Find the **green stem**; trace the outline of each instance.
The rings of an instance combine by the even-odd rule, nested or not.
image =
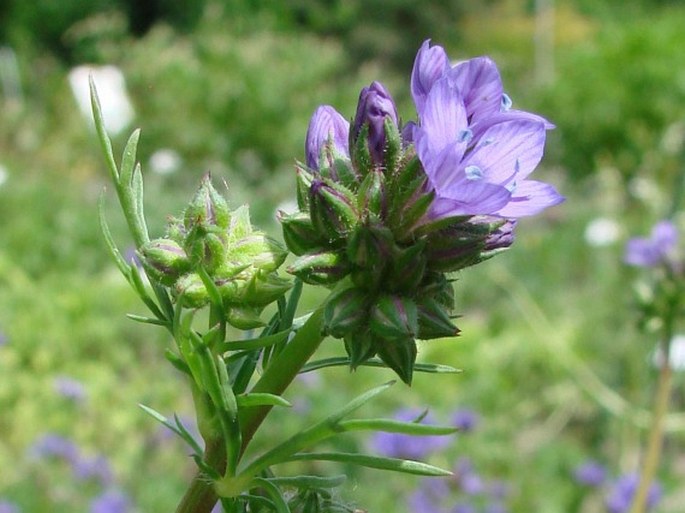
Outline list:
[[[667,415],[671,392],[672,370],[669,359],[670,355],[670,344],[673,334],[673,326],[674,314],[673,309],[664,320],[663,338],[661,342],[662,354],[663,359],[660,364],[660,370],[653,415],[646,453],[643,461],[639,484],[629,513],[643,513],[647,511],[647,502],[650,488],[657,472],[662,451],[665,419]],[[674,309],[673,303],[670,308]]]
[[[251,392],[263,392],[281,395],[318,348],[324,337],[322,330],[323,308],[319,308],[311,316],[289,344],[273,360]],[[197,473],[177,508],[175,513],[210,513],[218,499],[211,482],[201,471]],[[268,414],[272,406],[248,408],[240,412],[240,424],[242,436],[241,454],[243,453]],[[222,440],[208,440],[204,455],[205,461],[222,475],[225,471],[226,463],[225,447]]]

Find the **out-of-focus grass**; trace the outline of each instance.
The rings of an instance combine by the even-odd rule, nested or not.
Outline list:
[[[192,414],[183,379],[162,358],[170,341],[161,331],[126,320],[125,312],[143,312],[107,257],[96,219],[96,200],[107,180],[89,125],[79,116],[59,64],[46,57],[27,61],[27,105],[5,109],[0,115],[0,163],[8,169],[8,180],[0,186],[0,332],[5,341],[0,352],[0,495],[21,502],[24,512],[84,510],[101,488],[93,480],[84,486],[60,461],[32,459],[29,449],[43,433],[59,433],[76,441],[86,455],[104,454],[114,467],[115,485],[129,493],[140,511],[171,511],[194,467],[179,442],[170,441],[135,405],[142,402],[165,413]],[[655,341],[637,334],[631,296],[636,273],[621,265],[622,242],[629,235],[644,231],[668,202],[674,155],[656,148],[654,181],[640,182],[648,194],[630,194],[621,175],[627,170],[605,167],[584,182],[565,182],[565,170],[549,166],[535,171],[540,179],[555,182],[569,199],[540,218],[521,221],[513,250],[455,277],[461,337],[421,344],[420,359],[463,368],[459,375],[417,375],[412,389],[398,384],[361,413],[388,416],[401,406],[429,407],[442,422],[460,406],[479,411],[482,421],[475,434],[457,436],[453,445],[430,461],[450,468],[460,456],[471,456],[483,475],[511,483],[511,511],[569,512],[584,501],[585,492],[571,481],[572,467],[587,457],[598,458],[617,472],[636,469],[641,434],[614,393],[640,407],[648,407],[654,377],[648,362]],[[230,204],[250,203],[255,223],[278,236],[273,217],[275,204],[293,197],[292,161],[300,156],[308,116],[318,103],[331,103],[351,117],[358,88],[379,76],[381,65],[371,63],[353,76],[339,76],[334,70],[346,60],[344,49],[333,41],[282,33],[233,34],[208,21],[192,42],[160,26],[143,40],[99,49],[119,63],[128,78],[143,131],[140,144],[151,233],[159,235],[168,213],[176,213],[192,193],[202,173],[210,169],[217,180],[226,179]],[[323,370],[316,378],[299,380],[286,397],[297,404],[296,412],[279,410],[257,436],[257,445],[297,429],[369,387],[393,378],[389,372],[363,368],[352,374],[339,368]],[[404,499],[418,480],[345,467],[351,479],[342,494],[370,511],[402,511]],[[619,222],[619,240],[605,247],[589,247],[584,238],[586,224],[600,215]],[[681,476],[683,431],[668,435],[669,450],[661,477],[672,495]],[[177,148],[185,164],[176,175],[162,176],[148,172],[148,156],[161,147]],[[79,403],[56,393],[54,379],[66,375],[83,382],[87,396]],[[107,214],[116,239],[124,250],[129,243],[111,191],[107,192]],[[405,117],[412,115],[407,103],[408,77],[383,72],[384,81],[398,94]],[[338,449],[363,449],[367,441],[357,435],[332,442]],[[326,293],[320,290],[305,292],[302,313],[320,304]],[[534,102],[529,80],[507,82],[526,101]],[[342,354],[341,343],[329,340],[322,345],[321,356]],[[524,58],[519,55],[507,72],[514,79]],[[551,144],[565,144],[563,133],[552,136]],[[116,153],[122,149],[124,135],[115,138]],[[312,469],[323,473],[335,467],[320,465]],[[682,409],[683,397],[675,396],[674,407]],[[274,73],[289,80],[273,82]],[[541,112],[553,120],[556,112]]]

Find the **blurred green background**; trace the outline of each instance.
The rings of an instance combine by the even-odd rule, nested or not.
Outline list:
[[[139,152],[146,183],[148,219],[152,235],[160,234],[167,214],[179,212],[206,170],[227,183],[231,205],[250,204],[254,223],[279,237],[274,210],[294,198],[293,161],[303,158],[303,143],[309,117],[319,103],[328,103],[352,117],[360,88],[379,79],[392,91],[404,120],[414,118],[408,84],[414,54],[424,39],[431,38],[457,60],[487,53],[497,61],[515,107],[542,114],[555,123],[537,179],[555,183],[568,202],[518,226],[518,241],[508,253],[459,275],[456,284],[462,336],[421,346],[420,360],[445,363],[465,370],[457,376],[418,375],[411,390],[398,385],[375,404],[374,414],[391,415],[399,407],[429,408],[443,422],[458,408],[471,408],[481,416],[478,428],[428,460],[447,467],[468,455],[484,480],[507,482],[506,512],[603,512],[606,489],[588,489],[573,481],[573,468],[589,458],[602,462],[613,476],[636,470],[646,431],[640,425],[652,397],[655,374],[651,361],[656,335],[638,332],[632,289],[640,274],[620,263],[626,237],[643,233],[668,210],[683,165],[685,124],[685,5],[674,0],[551,0],[525,1],[294,0],[279,2],[239,0],[131,0],[7,0],[0,4],[0,387],[0,500],[12,501],[25,513],[91,511],[104,490],[118,490],[130,504],[125,511],[172,512],[194,468],[185,449],[138,409],[137,402],[192,420],[191,402],[181,378],[162,357],[170,341],[161,331],[131,322],[123,314],[144,312],[107,255],[97,222],[96,201],[108,179],[90,122],[82,115],[69,82],[70,71],[83,64],[116,66],[123,75],[133,115],[112,138],[118,154],[133,127],[143,128]],[[298,412],[282,412],[264,427],[263,439],[294,429],[391,375],[375,370],[330,370],[296,384],[287,397],[298,401]],[[351,478],[340,494],[368,511],[411,512],[407,499],[419,480],[345,468]],[[665,492],[658,511],[680,513],[685,496],[685,422],[674,415],[659,476]],[[76,472],[63,457],[45,457],[45,435],[58,435],[74,442],[81,460],[101,463],[108,476]],[[122,249],[131,245],[110,189],[107,195],[111,228]],[[358,436],[334,441],[337,448],[366,449],[368,441]],[[677,374],[673,410],[684,407],[683,374]],[[319,290],[305,295],[302,311],[322,300]],[[329,341],[321,348],[324,354],[340,354],[339,342]],[[454,501],[485,499],[467,498],[455,488]],[[333,466],[313,469],[334,474]]]

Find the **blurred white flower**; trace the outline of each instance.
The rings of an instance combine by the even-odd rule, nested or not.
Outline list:
[[[166,148],[155,151],[151,156],[149,160],[149,164],[151,171],[159,175],[169,175],[179,170],[182,164],[182,160],[179,154],[175,150]]]
[[[88,76],[92,75],[98,94],[107,131],[113,134],[119,133],[130,124],[134,116],[134,111],[127,92],[123,74],[117,67],[109,65],[105,66],[98,66],[80,65],[69,71],[68,78],[72,91],[81,112],[85,119],[92,121]]]
[[[1,186],[7,181],[8,177],[8,173],[7,169],[4,165],[0,163],[0,186]]]
[[[685,335],[679,334],[674,336],[671,340],[669,356],[669,363],[671,368],[675,371],[685,371]],[[658,368],[662,365],[664,358],[664,354],[660,347],[654,351],[652,361],[653,365]]]
[[[621,234],[621,227],[615,220],[603,217],[599,217],[594,219],[588,223],[585,229],[584,237],[587,244],[594,247],[603,247],[611,245],[617,242]]]
[[[681,150],[685,141],[685,124],[682,122],[676,122],[668,126],[661,141],[662,149],[667,153],[671,155],[677,155]]]
[[[629,192],[632,196],[645,202],[646,203],[657,203],[660,199],[660,194],[658,185],[654,180],[639,176],[630,180],[628,187]]]

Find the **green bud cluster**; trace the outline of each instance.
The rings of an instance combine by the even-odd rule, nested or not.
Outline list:
[[[298,257],[287,269],[307,283],[330,285],[341,283],[325,306],[325,331],[330,335],[343,340],[353,368],[377,355],[406,382],[410,383],[417,352],[416,339],[432,339],[455,336],[460,332],[451,319],[454,303],[453,289],[445,274],[478,263],[511,244],[511,224],[498,220],[467,217],[431,220],[430,211],[433,195],[426,183],[426,176],[412,146],[403,147],[397,126],[389,117],[385,123],[385,148],[382,161],[369,157],[367,126],[361,128],[358,139],[350,141],[351,157],[344,156],[329,143],[322,146],[317,170],[298,163],[296,167],[299,211],[293,214],[279,213],[286,245]]]
[[[287,252],[278,242],[261,232],[252,230],[248,207],[243,205],[231,212],[226,201],[212,186],[210,178],[207,174],[180,218],[170,218],[164,238],[153,239],[138,249],[138,254],[149,279],[170,289],[175,298],[189,308],[200,308],[210,303],[212,292],[207,286],[218,291],[227,321],[238,329],[252,329],[263,325],[260,315],[265,306],[275,301],[291,287],[290,280],[279,277],[276,272],[287,256]]]

